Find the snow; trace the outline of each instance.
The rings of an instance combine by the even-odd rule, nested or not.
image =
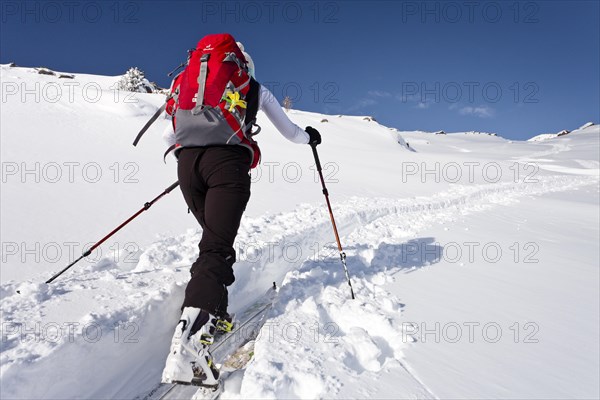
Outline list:
[[[556,133],[550,133],[546,134],[541,134],[533,137],[527,140],[530,141],[534,142],[537,141],[541,141],[551,139],[558,137],[558,134]]]
[[[236,281],[230,289],[230,311],[237,312],[251,304],[275,281],[280,287],[279,297],[255,345],[254,357],[245,369],[233,372],[224,384],[224,398],[599,398],[599,209],[600,127],[588,124],[563,136],[541,141],[508,141],[498,136],[461,132],[442,134],[391,129],[362,116],[334,116],[291,110],[288,117],[301,126],[311,125],[321,131],[324,143],[318,148],[356,297],[351,301],[320,185],[316,179],[310,147],[288,143],[260,113],[262,166],[253,172],[252,196],[237,239]],[[114,92],[119,78],[78,74],[67,80],[3,64],[1,72],[2,241],[0,386],[3,398],[133,398],[144,395],[158,383],[201,232],[178,191],[169,194],[110,239],[96,252],[49,285],[42,283],[176,180],[174,158],[161,161],[165,146],[160,135],[170,121],[159,119],[134,149],[130,142],[165,98],[157,94]]]

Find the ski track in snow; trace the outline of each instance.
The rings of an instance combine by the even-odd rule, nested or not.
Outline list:
[[[256,343],[254,358],[244,370],[234,372],[226,382],[223,398],[260,398],[377,397],[382,389],[377,380],[383,374],[393,375],[404,397],[436,398],[403,359],[403,348],[412,341],[401,331],[403,303],[383,287],[401,272],[408,273],[437,261],[407,254],[407,248],[412,245],[436,248],[435,238],[419,237],[419,233],[432,225],[451,223],[464,215],[518,202],[521,197],[570,190],[597,183],[597,177],[544,176],[531,183],[504,183],[470,186],[456,186],[431,198],[395,199],[355,198],[333,206],[357,300],[351,300],[330,225],[329,216],[324,205],[303,205],[293,212],[244,219],[238,237],[239,261],[236,267],[237,281],[230,290],[231,311],[239,310],[252,302],[274,281],[281,285],[280,293],[271,316]],[[127,271],[106,257],[93,265],[68,273],[54,284],[8,282],[1,286],[3,336],[0,362],[4,396],[19,398],[19,387],[27,387],[28,396],[51,398],[109,397],[132,398],[151,389],[159,379],[181,302],[190,264],[196,259],[200,231],[191,230],[185,234],[156,242],[140,254],[134,268]],[[66,378],[70,369],[99,369],[102,378],[92,382],[78,382]],[[88,315],[63,313],[60,308],[66,302],[87,302]],[[87,353],[86,359],[65,365],[60,373],[54,363],[65,361]],[[67,335],[65,326],[75,327]],[[314,245],[328,242],[318,250]]]
[[[350,216],[342,211],[342,226],[354,217],[356,222],[342,240],[348,257],[348,263],[357,299],[351,301],[338,256],[306,260],[300,267],[289,272],[284,279],[277,306],[270,322],[273,329],[264,332],[257,342],[255,358],[245,371],[240,390],[241,398],[267,398],[378,397],[378,376],[384,372],[396,375],[403,394],[416,398],[436,398],[402,359],[402,348],[412,339],[400,331],[402,304],[398,298],[381,287],[394,279],[398,272],[410,272],[436,262],[424,259],[419,254],[411,258],[405,253],[411,244],[435,248],[434,238],[418,238],[418,232],[434,224],[451,223],[462,215],[485,210],[495,205],[515,203],[522,196],[538,195],[554,191],[573,190],[582,185],[595,184],[596,180],[553,177],[534,184],[504,184],[458,188],[452,193],[443,193],[433,199],[417,199],[402,201],[356,199],[353,204],[344,204],[341,210],[362,210]],[[339,385],[341,381],[355,381],[351,387],[361,387],[360,392],[349,392]],[[337,358],[331,359],[330,354],[338,354]],[[440,254],[439,250],[426,253]]]

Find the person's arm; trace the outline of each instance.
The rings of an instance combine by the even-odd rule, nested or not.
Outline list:
[[[279,132],[286,138],[294,143],[303,144],[309,144],[309,134],[290,120],[282,109],[279,103],[272,93],[268,89],[261,85],[260,88],[259,108],[263,111]]]

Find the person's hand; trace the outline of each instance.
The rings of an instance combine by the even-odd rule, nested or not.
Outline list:
[[[307,132],[309,136],[309,142],[308,144],[314,147],[321,143],[321,136],[319,132],[314,128],[309,126],[307,126],[305,130],[306,134]]]

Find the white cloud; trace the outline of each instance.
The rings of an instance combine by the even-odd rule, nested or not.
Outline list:
[[[392,97],[392,94],[388,92],[384,91],[374,90],[370,91],[368,91],[368,95],[370,96],[377,97],[382,97],[386,98],[388,97]]]
[[[487,106],[473,107],[469,106],[461,108],[458,112],[462,115],[473,115],[482,118],[488,118],[493,117],[494,113],[493,109]]]
[[[423,102],[419,102],[416,107],[416,108],[421,109],[426,109],[430,107],[430,103]]]
[[[414,102],[421,102],[421,95],[413,94],[397,94],[394,96],[396,100],[403,102],[401,103]]]
[[[370,99],[366,98],[368,99],[361,99],[358,104],[359,107],[362,107],[369,106],[377,104],[377,101]]]
[[[362,99],[361,99],[355,104],[347,109],[347,111],[351,111],[351,112],[360,110],[364,108],[365,107],[371,106],[377,104],[377,101],[373,99],[369,98],[364,98]]]

